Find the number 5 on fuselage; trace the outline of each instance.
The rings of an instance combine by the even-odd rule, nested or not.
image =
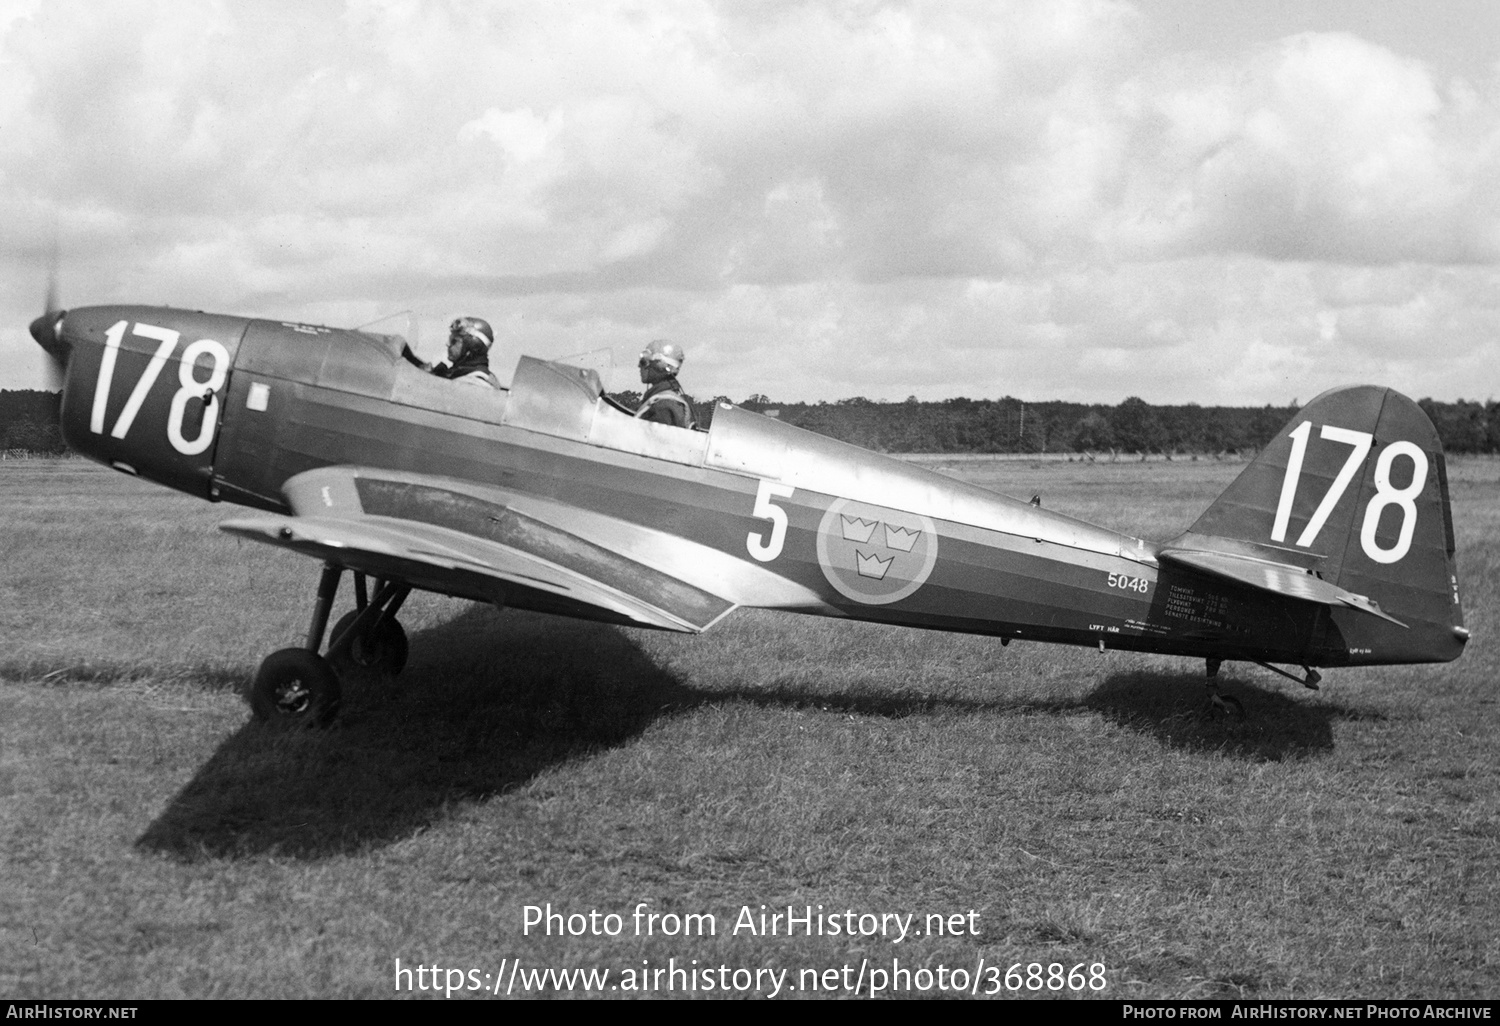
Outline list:
[[[746,538],[747,551],[756,561],[767,562],[775,560],[782,552],[788,527],[787,512],[773,502],[773,498],[789,499],[793,495],[794,487],[763,479],[759,483],[752,516],[771,521],[771,528],[768,534],[750,532]]]

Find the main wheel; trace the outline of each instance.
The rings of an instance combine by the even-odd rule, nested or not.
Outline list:
[[[394,676],[399,674],[406,664],[409,648],[408,640],[403,627],[395,618],[386,617],[374,632],[367,631],[353,638],[344,658],[335,660],[335,665],[342,663],[355,667],[378,670]],[[338,639],[360,614],[360,610],[351,610],[338,621],[329,638]]]
[[[252,711],[258,719],[289,726],[327,726],[337,713],[341,699],[341,690],[337,676],[326,660],[314,653],[302,648],[290,648],[275,652],[263,661],[256,675],[251,692]]]

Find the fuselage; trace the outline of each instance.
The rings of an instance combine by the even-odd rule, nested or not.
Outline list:
[[[67,312],[63,333],[71,351],[63,407],[63,434],[72,447],[96,460],[211,500],[289,513],[284,487],[294,475],[332,465],[371,468],[453,482],[468,493],[533,496],[704,546],[797,583],[802,598],[780,608],[936,629],[1171,654],[1325,665],[1361,662],[1349,639],[1363,629],[1358,617],[1157,563],[1155,546],[728,405],[716,409],[711,431],[697,432],[638,422],[600,396],[597,379],[582,371],[523,360],[510,392],[474,388],[435,378],[400,359],[401,340],[367,333],[150,307],[94,307]]]

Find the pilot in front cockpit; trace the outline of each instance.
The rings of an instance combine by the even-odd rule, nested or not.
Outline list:
[[[635,415],[639,419],[690,429],[696,426],[691,403],[678,382],[676,375],[685,359],[684,351],[671,341],[657,340],[650,343],[640,355],[639,364],[641,382],[649,386]]]
[[[447,347],[448,362],[435,365],[421,360],[407,346],[403,348],[402,356],[413,364],[437,376],[467,384],[498,389],[503,388],[489,368],[488,354],[494,340],[493,332],[487,321],[472,317],[459,317],[452,322]]]

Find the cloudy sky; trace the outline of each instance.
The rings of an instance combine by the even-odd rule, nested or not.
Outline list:
[[[420,351],[436,356],[447,319],[475,313],[496,325],[502,378],[520,351],[552,358],[609,347],[627,368],[644,342],[666,336],[687,348],[684,384],[696,395],[765,393],[784,400],[984,397],[1247,404],[1284,403],[1351,381],[1391,384],[1417,397],[1500,399],[1500,5],[1488,0],[1262,0],[1249,4],[1143,0],[942,3],[788,2],[495,3],[458,0],[0,1],[0,387],[41,387],[40,359],[25,326],[41,309],[53,233],[59,238],[64,305],[133,301],[351,326],[411,308],[420,320]]]

